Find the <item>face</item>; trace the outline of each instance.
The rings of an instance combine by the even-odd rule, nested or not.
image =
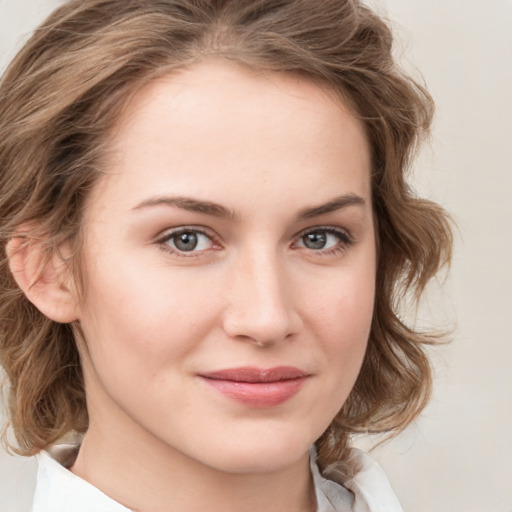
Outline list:
[[[328,426],[345,401],[360,370],[368,338],[374,302],[375,249],[371,202],[369,152],[361,125],[335,97],[318,86],[294,76],[259,73],[237,65],[210,61],[155,81],[135,96],[114,132],[112,162],[88,200],[84,222],[86,295],[77,315],[88,347],[82,347],[91,426],[117,436],[126,432],[209,467],[231,472],[272,471],[298,461]]]

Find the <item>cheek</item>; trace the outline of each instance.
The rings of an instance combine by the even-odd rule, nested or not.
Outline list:
[[[361,333],[368,334],[372,318],[375,298],[375,284],[376,266],[373,245],[369,245],[368,249],[359,251],[343,266],[329,273],[321,278],[317,277],[313,295],[308,293],[308,309],[312,310],[311,317],[318,319],[318,329],[344,334],[349,338],[359,338]]]
[[[171,403],[182,411],[188,411],[193,400],[187,393],[175,391],[183,388],[181,380],[190,368],[190,357],[208,337],[216,316],[215,295],[205,289],[200,283],[190,279],[190,273],[179,272],[171,277],[167,270],[145,266],[145,271],[132,272],[130,262],[125,262],[113,268],[106,264],[101,266],[102,271],[91,275],[82,327],[87,343],[87,351],[84,364],[88,393],[91,403],[102,403],[104,392],[123,410],[129,414],[135,411],[139,418],[153,418],[164,405]]]
[[[347,395],[357,378],[365,353],[372,323],[375,295],[375,272],[374,259],[370,253],[365,264],[359,265],[328,280],[320,293],[316,293],[314,297],[310,297],[308,311],[308,323],[318,342],[323,348],[323,355],[326,364],[330,369],[330,379],[339,386],[342,395]]]
[[[351,387],[359,372],[366,349],[371,327],[373,312],[373,295],[361,296],[355,298],[347,294],[339,300],[337,309],[332,309],[330,315],[326,315],[323,326],[318,327],[323,330],[323,339],[326,353],[329,358],[330,365],[335,368],[335,376],[348,380]],[[367,295],[365,290],[361,295]]]
[[[160,267],[133,265],[127,260],[116,265],[105,260],[103,265],[96,265],[90,276],[86,304],[81,321],[92,358],[100,365],[109,368],[123,367],[128,371],[139,373],[146,371],[155,371],[166,362],[178,361],[196,347],[198,341],[204,338],[217,313],[216,295],[211,291],[215,286],[205,287],[204,280],[195,278],[187,271],[171,273]],[[139,268],[136,273],[132,268]]]

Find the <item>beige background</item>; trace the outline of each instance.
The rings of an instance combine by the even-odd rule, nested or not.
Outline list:
[[[420,192],[444,204],[457,220],[459,231],[451,275],[443,287],[434,286],[420,314],[420,322],[455,326],[454,341],[448,346],[435,349],[436,389],[432,402],[419,420],[397,439],[375,450],[374,455],[385,468],[407,512],[512,512],[512,282],[512,0],[373,0],[372,5],[392,19],[400,41],[398,53],[409,70],[420,69],[438,104],[432,147],[424,151],[417,167],[414,184]],[[0,65],[2,69],[34,27],[59,2],[55,0],[0,0]],[[26,509],[34,479],[34,461],[9,457],[0,451],[0,512],[21,512]]]

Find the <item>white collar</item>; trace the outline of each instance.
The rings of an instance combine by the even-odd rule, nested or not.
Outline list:
[[[38,464],[37,483],[31,512],[131,512],[127,508],[121,505],[92,485],[66,469],[65,465],[69,466],[78,448],[74,445],[56,445],[49,451],[42,451],[36,457]]]
[[[329,466],[322,477],[315,461],[316,453],[313,447],[311,451],[311,466],[318,506],[317,512],[403,512],[383,471],[378,464],[362,451],[352,448],[348,462]],[[36,456],[39,465],[36,490],[31,512],[131,512],[127,508],[112,499],[91,484],[70,472],[65,466],[69,464],[77,450],[75,445],[61,445],[51,448],[50,452],[42,452]],[[346,473],[347,463],[352,477],[345,477]]]
[[[311,451],[311,470],[313,475],[318,505],[317,512],[404,512],[382,468],[372,458],[362,451],[352,447],[346,461],[330,465],[321,474],[315,461],[316,457],[314,446]]]

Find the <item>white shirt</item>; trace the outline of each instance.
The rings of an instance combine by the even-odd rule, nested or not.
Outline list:
[[[311,469],[314,481],[318,507],[316,512],[402,512],[402,508],[397,500],[383,471],[378,464],[362,451],[353,448],[348,462],[343,465],[350,465],[349,472],[355,475],[350,478],[343,477],[348,472],[341,470],[342,465],[332,465],[321,475],[315,460],[316,456],[315,449],[311,450]],[[76,452],[76,447],[71,445],[61,445],[52,448],[51,452],[42,452],[36,456],[39,464],[36,489],[31,512],[131,512],[127,508],[113,500],[91,484],[70,472],[65,466],[70,466]]]

